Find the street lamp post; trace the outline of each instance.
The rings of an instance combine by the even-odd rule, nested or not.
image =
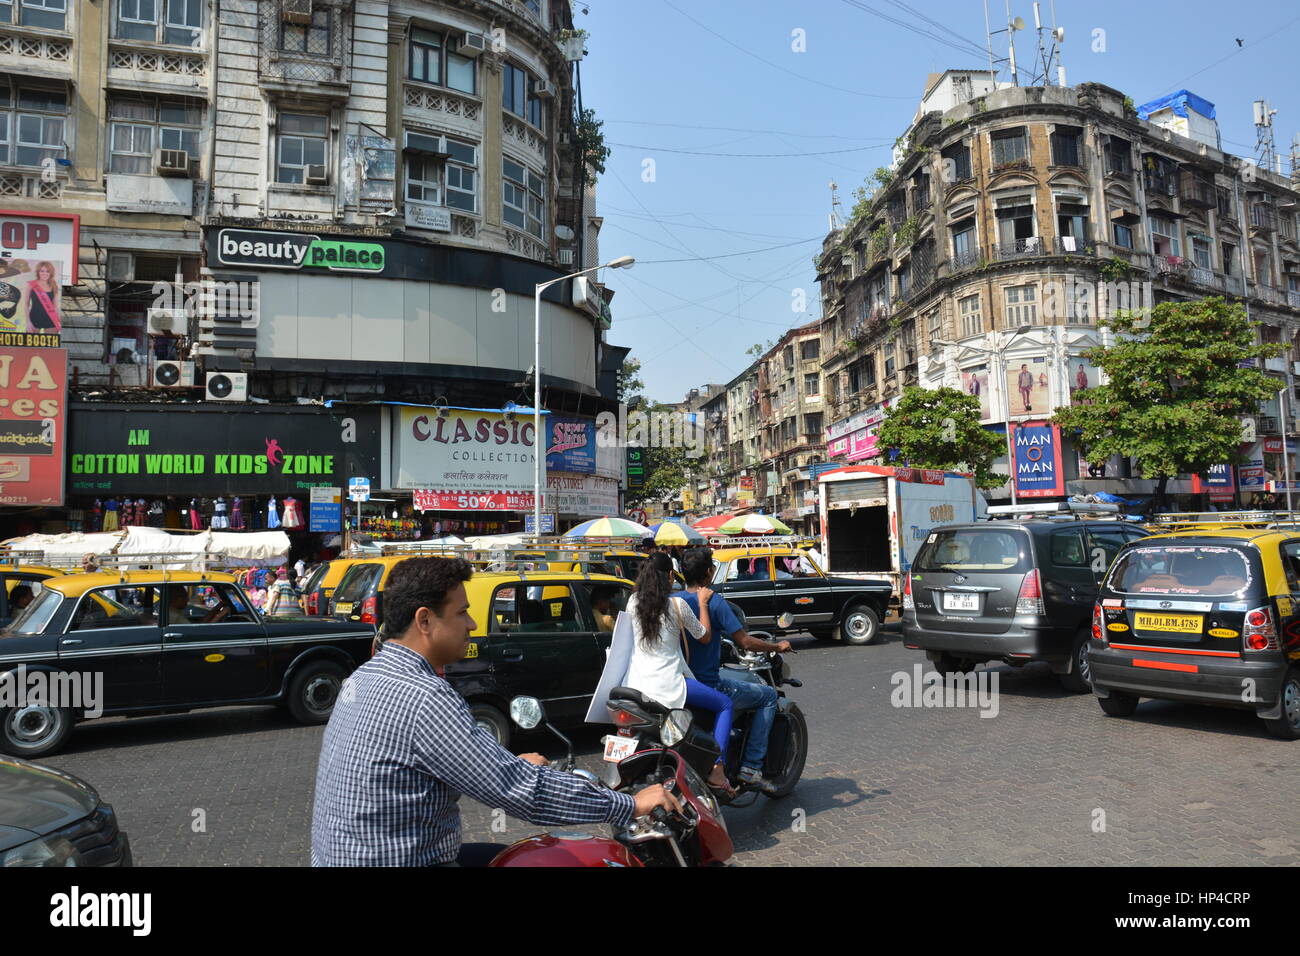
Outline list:
[[[989,349],[964,345],[941,339],[931,339],[932,344],[941,346],[962,348],[996,357],[1000,377],[1000,386],[1004,394],[1005,424],[1007,439],[1008,461],[1008,477],[1010,485],[1012,505],[1018,505],[1014,467],[1014,450],[1011,432],[1010,397],[1006,382],[1006,372],[1005,353],[1016,338],[1032,329],[1031,325],[1023,325],[1018,327],[1008,339],[997,348]]]
[[[541,339],[540,298],[543,291],[552,285],[606,268],[626,268],[634,265],[635,259],[629,256],[622,256],[602,265],[555,278],[535,285],[535,308],[534,312],[535,342],[533,370],[534,384],[534,454],[535,458],[534,479],[534,536],[540,538],[542,529],[541,512],[543,477],[545,465],[545,445],[541,422]]]

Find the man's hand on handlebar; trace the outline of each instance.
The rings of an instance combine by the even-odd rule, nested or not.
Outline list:
[[[792,653],[792,644],[787,640],[782,640],[774,644],[777,653]]]
[[[670,812],[681,813],[682,807],[677,798],[662,786],[657,784],[645,788],[635,794],[635,816],[640,817],[648,815],[657,807],[661,807]]]

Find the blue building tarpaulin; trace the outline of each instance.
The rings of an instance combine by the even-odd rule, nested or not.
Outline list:
[[[1215,120],[1215,108],[1214,104],[1184,89],[1136,107],[1140,119],[1146,120],[1154,113],[1167,108],[1171,108],[1176,115],[1188,118],[1187,107],[1190,106],[1204,117]]]

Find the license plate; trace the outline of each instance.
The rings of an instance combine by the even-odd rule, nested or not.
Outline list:
[[[478,645],[474,642],[470,642],[467,646],[464,659],[476,659],[479,655],[479,650]]]
[[[336,603],[334,606],[334,612],[337,614],[351,614],[354,605],[351,603]]]
[[[1200,634],[1202,627],[1202,620],[1200,615],[1185,614],[1165,614],[1145,612],[1136,612],[1134,622],[1136,629],[1181,633],[1186,634]]]
[[[607,735],[604,739],[605,747],[604,760],[616,763],[636,752],[639,738],[635,737],[626,737],[614,735]]]
[[[975,594],[952,593],[944,592],[942,599],[942,608],[946,611],[979,611],[979,595]]]

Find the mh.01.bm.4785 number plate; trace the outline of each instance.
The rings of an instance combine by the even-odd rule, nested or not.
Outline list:
[[[1143,612],[1136,612],[1134,618],[1135,628],[1143,630],[1164,631],[1185,634],[1200,634],[1202,627],[1202,620],[1200,615],[1181,614],[1170,614]]]

